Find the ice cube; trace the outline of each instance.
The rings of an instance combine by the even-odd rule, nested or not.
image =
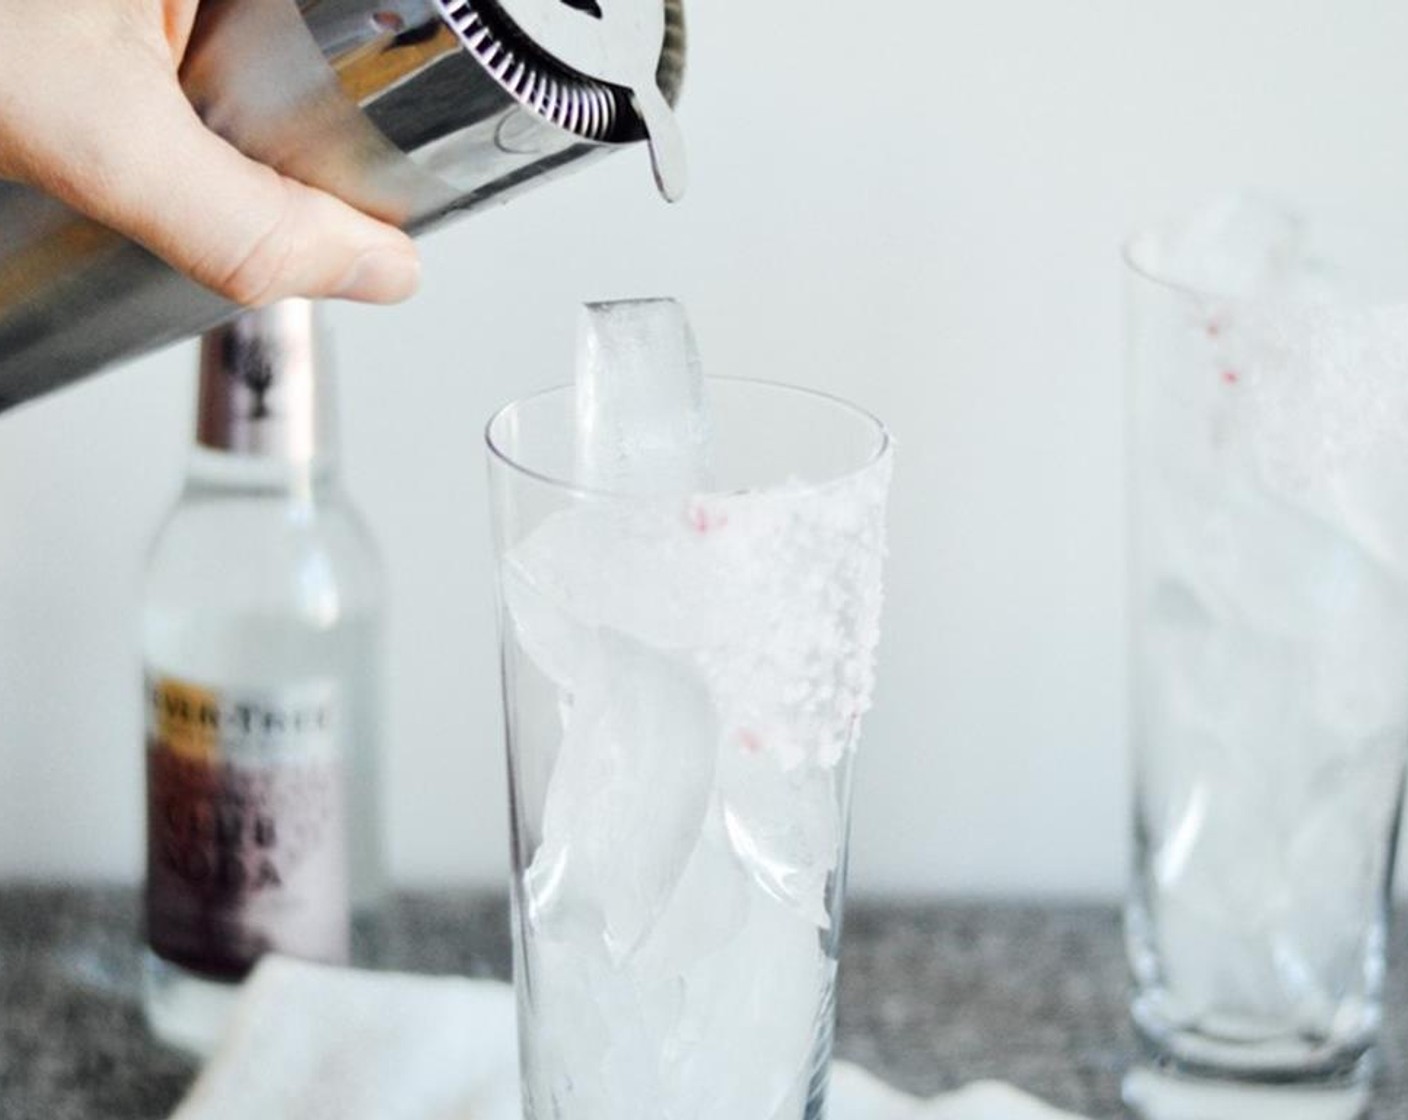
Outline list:
[[[741,931],[722,949],[685,972],[685,1001],[679,1029],[666,1048],[662,1073],[673,1106],[666,1115],[694,1120],[735,1120],[739,1117],[781,1118],[783,1105],[805,1098],[814,1047],[827,1015],[835,964],[824,951],[816,926],[754,887],[750,892],[747,920]]]
[[[768,754],[779,749],[763,735],[747,730],[725,741],[720,757],[720,792],[727,835],[735,853],[761,889],[821,930],[830,928],[827,888],[838,861],[842,839],[840,793],[834,770],[808,765],[789,770]]]
[[[524,595],[523,616],[544,644],[548,662],[558,662],[573,638],[550,617],[535,627],[540,602],[588,627],[608,627],[660,649],[687,650],[726,646],[745,655],[779,606],[770,596],[786,574],[773,571],[769,542],[780,531],[774,518],[744,495],[703,499],[667,497],[637,499],[629,503],[588,501],[547,518],[505,561],[505,591],[515,595],[529,588],[535,595]]]
[[[1148,712],[1140,779],[1165,973],[1183,1014],[1191,1018],[1229,1011],[1270,1024],[1292,1019],[1311,1031],[1328,1031],[1359,967],[1377,879],[1382,875],[1403,768],[1401,720],[1382,710],[1366,724],[1362,699],[1327,706],[1321,674],[1349,681],[1356,663],[1325,647],[1335,643],[1318,630],[1299,635],[1269,634],[1239,614],[1218,618],[1190,608],[1190,597],[1166,595],[1167,618],[1150,618],[1152,662],[1145,681]]]
[[[546,677],[561,688],[571,688],[582,673],[588,670],[595,646],[593,631],[582,620],[548,596],[543,586],[544,572],[530,573],[518,555],[510,554],[501,566],[501,587],[508,626],[516,643]]]
[[[550,781],[544,812],[542,841],[524,878],[531,921],[540,928],[604,942],[614,962],[627,957],[661,915],[697,843],[712,793],[719,731],[713,701],[696,673],[680,660],[615,633],[597,632],[570,696],[560,753]]]
[[[1177,1001],[1179,1016],[1193,1022],[1227,1011],[1246,1021],[1258,1019],[1275,1022],[1282,1013],[1279,978],[1272,939],[1275,917],[1285,878],[1274,829],[1258,826],[1251,816],[1266,806],[1230,783],[1202,783],[1178,813],[1173,828],[1157,856],[1153,901],[1165,981]]]
[[[1408,331],[1408,310],[1402,306],[1364,307],[1345,305],[1289,306],[1272,303],[1244,308],[1223,338],[1228,364],[1237,370],[1238,382],[1227,395],[1237,401],[1239,432],[1248,470],[1270,491],[1286,499],[1303,501],[1335,525],[1344,525],[1343,500],[1381,491],[1380,472],[1393,476],[1408,468]]]
[[[1402,771],[1396,744],[1385,743],[1353,754],[1343,745],[1334,764],[1306,770],[1298,779],[1229,755],[1220,769],[1206,769],[1156,834],[1154,896],[1165,977],[1183,1016],[1193,1020],[1222,1016],[1222,1031],[1284,1030],[1289,1021],[1311,1036],[1331,1034],[1336,1016],[1364,1003],[1364,954],[1372,943]]]
[[[529,1050],[526,1067],[533,1078],[528,1087],[538,1115],[568,1115],[581,1120],[659,1120],[661,1099],[658,1024],[648,1021],[630,976],[608,960],[600,943],[539,931],[525,946],[525,979],[520,1002],[528,1029],[523,1032]]]
[[[725,831],[723,813],[716,797],[710,806],[702,832],[665,911],[632,961],[633,970],[643,985],[676,983],[693,966],[725,947],[739,934],[747,917],[751,895],[749,873],[734,854]]]
[[[1229,478],[1220,502],[1194,523],[1170,521],[1159,547],[1163,574],[1156,574],[1148,592],[1146,656],[1156,704],[1165,699],[1185,709],[1196,709],[1234,743],[1272,742],[1279,751],[1311,730],[1311,718],[1336,729],[1335,735],[1376,735],[1390,728],[1408,727],[1408,584],[1324,517],[1261,491],[1243,479]]]
[[[615,961],[600,941],[540,928],[528,939],[525,984],[537,1102],[559,1101],[581,1120],[732,1120],[741,1115],[796,1120],[807,1094],[814,1046],[827,1021],[834,964],[814,923],[765,893],[733,854],[717,807],[713,807],[688,865],[663,914],[636,953]]]
[[[534,930],[523,942],[519,996],[524,1070],[531,1078],[523,1087],[538,1109],[551,1116],[570,1108],[583,1117],[605,1116],[604,1086],[600,1077],[607,1046],[607,1011],[598,1000],[588,971],[593,967],[590,942],[583,948],[543,930]]]
[[[698,349],[683,307],[671,299],[587,304],[581,320],[577,377],[577,481],[585,487],[619,493],[693,493],[708,489],[711,434]]]
[[[1285,895],[1275,940],[1284,989],[1307,1030],[1330,1031],[1332,1019],[1345,1000],[1363,994],[1364,956],[1382,931],[1378,923],[1404,769],[1400,737],[1396,734],[1341,750],[1313,773],[1285,842]]]

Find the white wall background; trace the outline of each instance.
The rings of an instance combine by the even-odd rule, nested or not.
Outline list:
[[[428,240],[424,293],[397,310],[337,308],[349,481],[385,546],[393,579],[390,808],[394,867],[404,880],[500,882],[506,865],[506,831],[480,423],[499,402],[568,376],[576,303],[589,298],[674,293],[689,303],[713,370],[790,379],[853,397],[889,419],[901,444],[882,685],[858,776],[854,871],[858,890],[1089,893],[1118,891],[1126,856],[1121,577],[1120,299],[1116,246],[1130,226],[1231,186],[1257,186],[1319,207],[1385,215],[1408,208],[1407,7],[1393,0],[1127,2],[1123,0],[989,0],[983,3],[694,0],[692,78],[683,115],[692,147],[694,190],[676,210],[654,199],[643,153],[627,154]],[[132,879],[139,873],[142,807],[135,629],[141,551],[179,480],[190,423],[193,354],[181,347],[0,419],[0,875]]]

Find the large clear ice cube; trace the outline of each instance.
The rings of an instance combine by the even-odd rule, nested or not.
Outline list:
[[[564,706],[563,742],[547,795],[542,841],[525,876],[525,892],[532,924],[602,941],[613,961],[624,959],[639,945],[663,911],[696,846],[714,785],[719,726],[711,697],[698,675],[676,658],[609,631],[598,631]]]
[[[709,481],[710,423],[704,397],[704,378],[695,338],[682,306],[671,299],[593,303],[585,306],[580,323],[577,380],[577,481],[586,487],[622,493],[689,493],[706,489]]]

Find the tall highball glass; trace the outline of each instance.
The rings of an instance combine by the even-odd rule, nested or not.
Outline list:
[[[1408,304],[1358,295],[1359,273],[1316,244],[1316,231],[1272,207],[1241,202],[1210,211],[1182,228],[1140,235],[1127,248],[1131,364],[1133,702],[1135,875],[1126,917],[1136,1025],[1156,1062],[1193,1078],[1310,1088],[1364,1083],[1380,1027],[1389,902],[1408,754]]]
[[[890,441],[877,420],[838,399],[768,383],[709,380],[714,487],[686,497],[589,490],[574,485],[574,390],[553,390],[506,407],[487,428],[500,594],[511,801],[515,952],[525,1117],[535,1120],[808,1120],[822,1115],[832,1030],[852,766],[862,716],[870,704],[879,620]]]

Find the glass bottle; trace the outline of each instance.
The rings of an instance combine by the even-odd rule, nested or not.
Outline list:
[[[196,442],[182,495],[157,535],[147,566],[143,614],[148,804],[146,1011],[154,1033],[169,1043],[200,1054],[215,1045],[239,983],[266,951],[341,964],[349,958],[352,914],[374,908],[384,884],[380,791],[382,570],[374,540],[338,482],[332,374],[312,303],[295,300],[252,312],[206,336],[202,342]]]

